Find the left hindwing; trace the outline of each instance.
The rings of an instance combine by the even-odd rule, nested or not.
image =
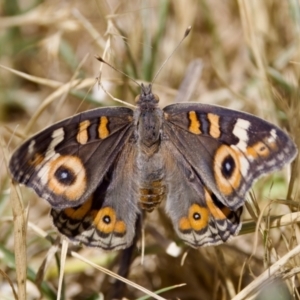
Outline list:
[[[275,126],[263,120],[252,115],[215,106],[200,104],[174,104],[164,108],[165,119],[164,126],[164,133],[176,149],[192,168],[192,172],[198,176],[206,189],[214,194],[220,202],[231,210],[237,210],[245,202],[245,195],[255,179],[262,175],[281,168],[295,157],[297,151],[294,144],[287,134]],[[199,189],[199,193],[204,192]]]
[[[49,202],[53,208],[60,209],[68,207],[73,207],[84,203],[95,190],[117,157],[123,146],[129,139],[133,132],[132,120],[133,118],[133,110],[122,107],[112,107],[110,108],[102,108],[89,111],[82,113],[60,122],[42,131],[29,139],[18,149],[14,153],[10,161],[9,167],[14,179],[34,189],[39,196]]]
[[[133,167],[136,157],[136,148],[134,143],[129,142],[124,145],[119,155],[93,193],[83,204],[75,207],[69,207],[61,210],[51,209],[54,224],[60,232],[75,242],[83,243],[88,246],[99,247],[106,250],[121,249],[129,247],[137,233],[137,222],[140,211],[138,204],[139,195],[135,185],[139,178]]]

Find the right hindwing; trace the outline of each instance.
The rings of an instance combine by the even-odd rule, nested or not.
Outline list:
[[[207,187],[195,170],[176,148],[171,140],[165,140],[162,145],[162,149],[165,153],[167,158],[166,163],[166,179],[168,190],[166,205],[166,211],[172,221],[175,230],[179,237],[186,243],[194,248],[198,248],[202,246],[217,245],[226,241],[232,236],[237,234],[241,226],[240,219],[243,208],[241,207],[234,211],[223,205],[216,195]]]

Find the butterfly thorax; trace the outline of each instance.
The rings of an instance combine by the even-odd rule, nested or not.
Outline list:
[[[160,136],[162,124],[163,113],[161,109],[157,106],[159,100],[157,96],[153,94],[151,89],[151,85],[147,86],[142,85],[141,93],[136,99],[137,109],[135,112],[136,134],[137,143],[144,151],[149,151],[148,147],[152,149],[158,148],[160,140]]]
[[[164,177],[165,173],[164,166],[164,160],[159,150],[161,141],[161,135],[163,120],[163,112],[158,106],[158,97],[152,93],[151,85],[147,86],[142,85],[141,94],[136,98],[137,108],[135,112],[135,119],[136,129],[135,133],[137,145],[138,153],[136,162],[137,166],[139,182],[138,181],[139,197],[139,201],[141,208],[151,212],[156,207],[157,207],[165,197],[166,189],[164,182]]]

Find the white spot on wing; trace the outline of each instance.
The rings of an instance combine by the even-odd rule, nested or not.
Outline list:
[[[38,172],[37,176],[38,176],[42,184],[47,185],[48,181],[48,175],[50,167],[50,162],[55,159],[59,157],[60,156],[58,153],[51,157],[51,160],[48,160],[46,164],[42,167],[40,169]],[[55,151],[50,152],[53,154],[54,152]],[[47,155],[46,153],[46,157],[47,159]],[[47,152],[48,154],[48,149]]]
[[[240,163],[240,171],[243,177],[243,178],[247,178],[248,176],[249,166],[250,168],[249,162],[245,156],[240,155],[239,157]]]
[[[28,153],[31,154],[34,152],[35,142],[36,144],[35,140],[32,140],[29,145],[28,148]]]
[[[52,138],[52,140],[48,147],[45,157],[46,160],[50,157],[55,153],[54,149],[58,144],[64,140],[64,130],[63,128],[59,128],[59,129],[54,130],[51,136]]]
[[[250,165],[249,160],[251,161],[251,156],[246,157],[241,153],[241,149],[239,148],[238,144],[236,145],[231,145],[231,148],[235,151],[239,153],[238,157],[240,166],[240,170],[239,170],[243,177],[246,178],[248,177],[248,173]]]
[[[274,129],[273,128],[270,132],[270,135],[267,140],[268,143],[271,144],[275,142],[277,138],[276,130]]]
[[[263,165],[259,165],[256,167],[257,171],[260,171],[264,169],[266,167]]]
[[[291,151],[290,150],[289,148],[283,148],[283,152],[287,154]]]
[[[274,129],[273,128],[270,132],[271,136],[275,139],[277,138],[276,130]]]
[[[277,155],[277,159],[281,161],[283,161],[285,157],[286,156],[282,153],[280,153]]]
[[[251,124],[249,121],[242,119],[238,118],[233,130],[233,133],[239,140],[238,144],[234,145],[237,147],[242,151],[246,151],[247,145],[248,139],[249,141],[248,133],[247,131]]]
[[[58,129],[54,130],[51,136],[52,140],[49,145],[45,155],[45,161],[47,162],[44,166],[40,168],[37,175],[39,178],[42,184],[47,185],[48,181],[48,175],[51,161],[52,161],[60,156],[59,154],[55,152],[55,148],[58,144],[64,140],[64,131],[63,127]]]
[[[272,160],[266,162],[266,165],[269,167],[275,166],[277,162],[276,159],[272,159]],[[283,157],[282,158],[283,160]]]

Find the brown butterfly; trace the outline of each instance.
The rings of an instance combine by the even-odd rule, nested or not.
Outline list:
[[[34,189],[39,196],[49,202],[52,207],[51,213],[54,224],[60,232],[74,241],[108,250],[126,248],[130,246],[135,235],[135,224],[142,210],[153,211],[161,202],[165,202],[165,208],[173,223],[176,232],[183,241],[195,248],[205,245],[215,245],[226,241],[231,236],[237,234],[241,226],[240,219],[246,194],[255,180],[262,175],[281,168],[295,158],[298,149],[288,135],[274,125],[252,115],[220,107],[196,103],[187,103],[169,105],[162,110],[158,107],[159,97],[152,93],[152,86],[141,85],[141,93],[136,99],[136,111],[123,107],[107,107],[84,112],[50,126],[29,139],[15,151],[10,161],[9,167],[14,179]]]

